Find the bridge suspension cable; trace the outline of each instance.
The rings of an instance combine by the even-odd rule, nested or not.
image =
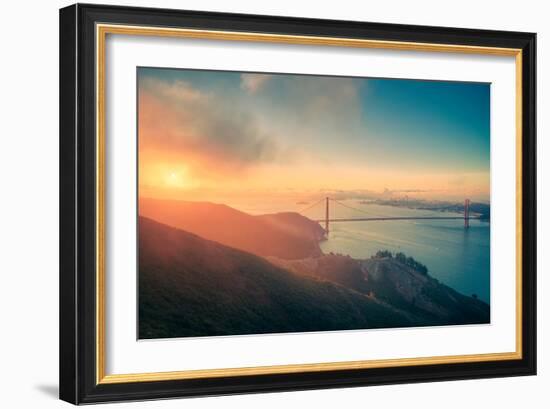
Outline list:
[[[308,210],[309,210],[314,207],[318,204],[319,204],[325,200],[325,198],[322,198],[312,204],[307,206],[303,209],[299,210],[298,213],[303,213]]]
[[[470,199],[465,199],[464,210],[464,216],[391,216],[378,214],[358,208],[348,205],[338,200],[326,196],[311,204],[298,212],[302,213],[316,206],[321,203],[325,202],[325,215],[324,219],[316,219],[315,221],[320,223],[324,222],[325,234],[328,235],[329,231],[329,224],[333,222],[371,221],[394,220],[451,220],[464,219],[464,227],[469,229],[469,219],[480,219],[480,216],[470,216]],[[329,202],[334,202],[341,206],[368,216],[369,217],[355,218],[339,218],[331,219],[329,215]]]
[[[357,208],[346,204],[338,200],[332,198],[328,198],[330,202],[331,201],[351,210],[367,215],[367,216],[388,217],[388,216],[389,215],[376,213]],[[326,200],[326,198],[322,198],[317,201],[313,203],[298,211],[298,213],[303,213],[322,203]]]
[[[353,210],[369,216],[388,217],[387,215],[379,214],[371,212],[357,208],[347,205],[342,202],[335,199],[329,199],[332,201],[338,204],[351,210]]]

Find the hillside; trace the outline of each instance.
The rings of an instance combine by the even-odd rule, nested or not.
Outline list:
[[[410,326],[420,324],[413,317],[365,294],[346,288],[338,283],[295,274],[273,265],[262,258],[197,236],[143,217],[139,217],[139,335],[140,339],[176,337],[317,331]]]
[[[150,218],[164,224],[196,234],[204,238],[261,256],[274,256],[285,259],[297,259],[321,255],[318,242],[323,237],[324,231],[318,224],[296,213],[283,213],[260,216],[253,216],[224,205],[205,202],[193,202],[172,200],[140,199],[139,204],[139,215]]]
[[[411,314],[424,325],[442,325],[488,323],[490,319],[490,310],[487,304],[475,298],[466,296],[439,282],[424,271],[412,267],[394,257],[374,257],[364,260],[356,260],[347,256],[337,255],[324,255],[324,256],[299,260],[283,260],[271,257],[269,261],[302,276],[308,276],[335,282],[384,302],[398,309],[406,311]]]

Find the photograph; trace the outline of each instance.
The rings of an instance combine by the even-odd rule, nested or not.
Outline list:
[[[461,325],[486,325],[491,323],[491,160],[491,83],[481,82],[441,81],[410,78],[380,78],[208,70],[138,66],[136,76],[138,199],[137,226],[138,340],[150,339],[360,330]]]

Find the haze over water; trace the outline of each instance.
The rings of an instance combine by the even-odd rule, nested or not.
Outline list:
[[[445,284],[466,295],[476,294],[484,302],[490,302],[490,223],[471,219],[469,229],[465,229],[463,220],[398,220],[396,221],[375,221],[335,222],[330,224],[330,233],[327,240],[321,243],[322,252],[345,254],[357,259],[369,258],[380,250],[389,250],[393,252],[402,252],[427,266],[430,275]],[[345,204],[360,209],[373,217],[380,216],[433,216],[438,217],[463,215],[458,213],[413,209],[362,202],[358,200],[340,200]],[[286,199],[265,201],[249,198],[244,201],[229,202],[229,205],[251,214],[273,213],[287,211],[297,211],[308,206]],[[331,202],[330,218],[355,218],[368,216]],[[304,216],[314,219],[324,219],[324,202],[305,212]]]

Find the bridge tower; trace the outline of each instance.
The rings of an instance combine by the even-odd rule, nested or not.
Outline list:
[[[326,197],[325,200],[325,233],[328,237],[329,231],[329,197]]]
[[[470,199],[465,199],[464,206],[464,226],[466,229],[469,228],[469,217]]]

